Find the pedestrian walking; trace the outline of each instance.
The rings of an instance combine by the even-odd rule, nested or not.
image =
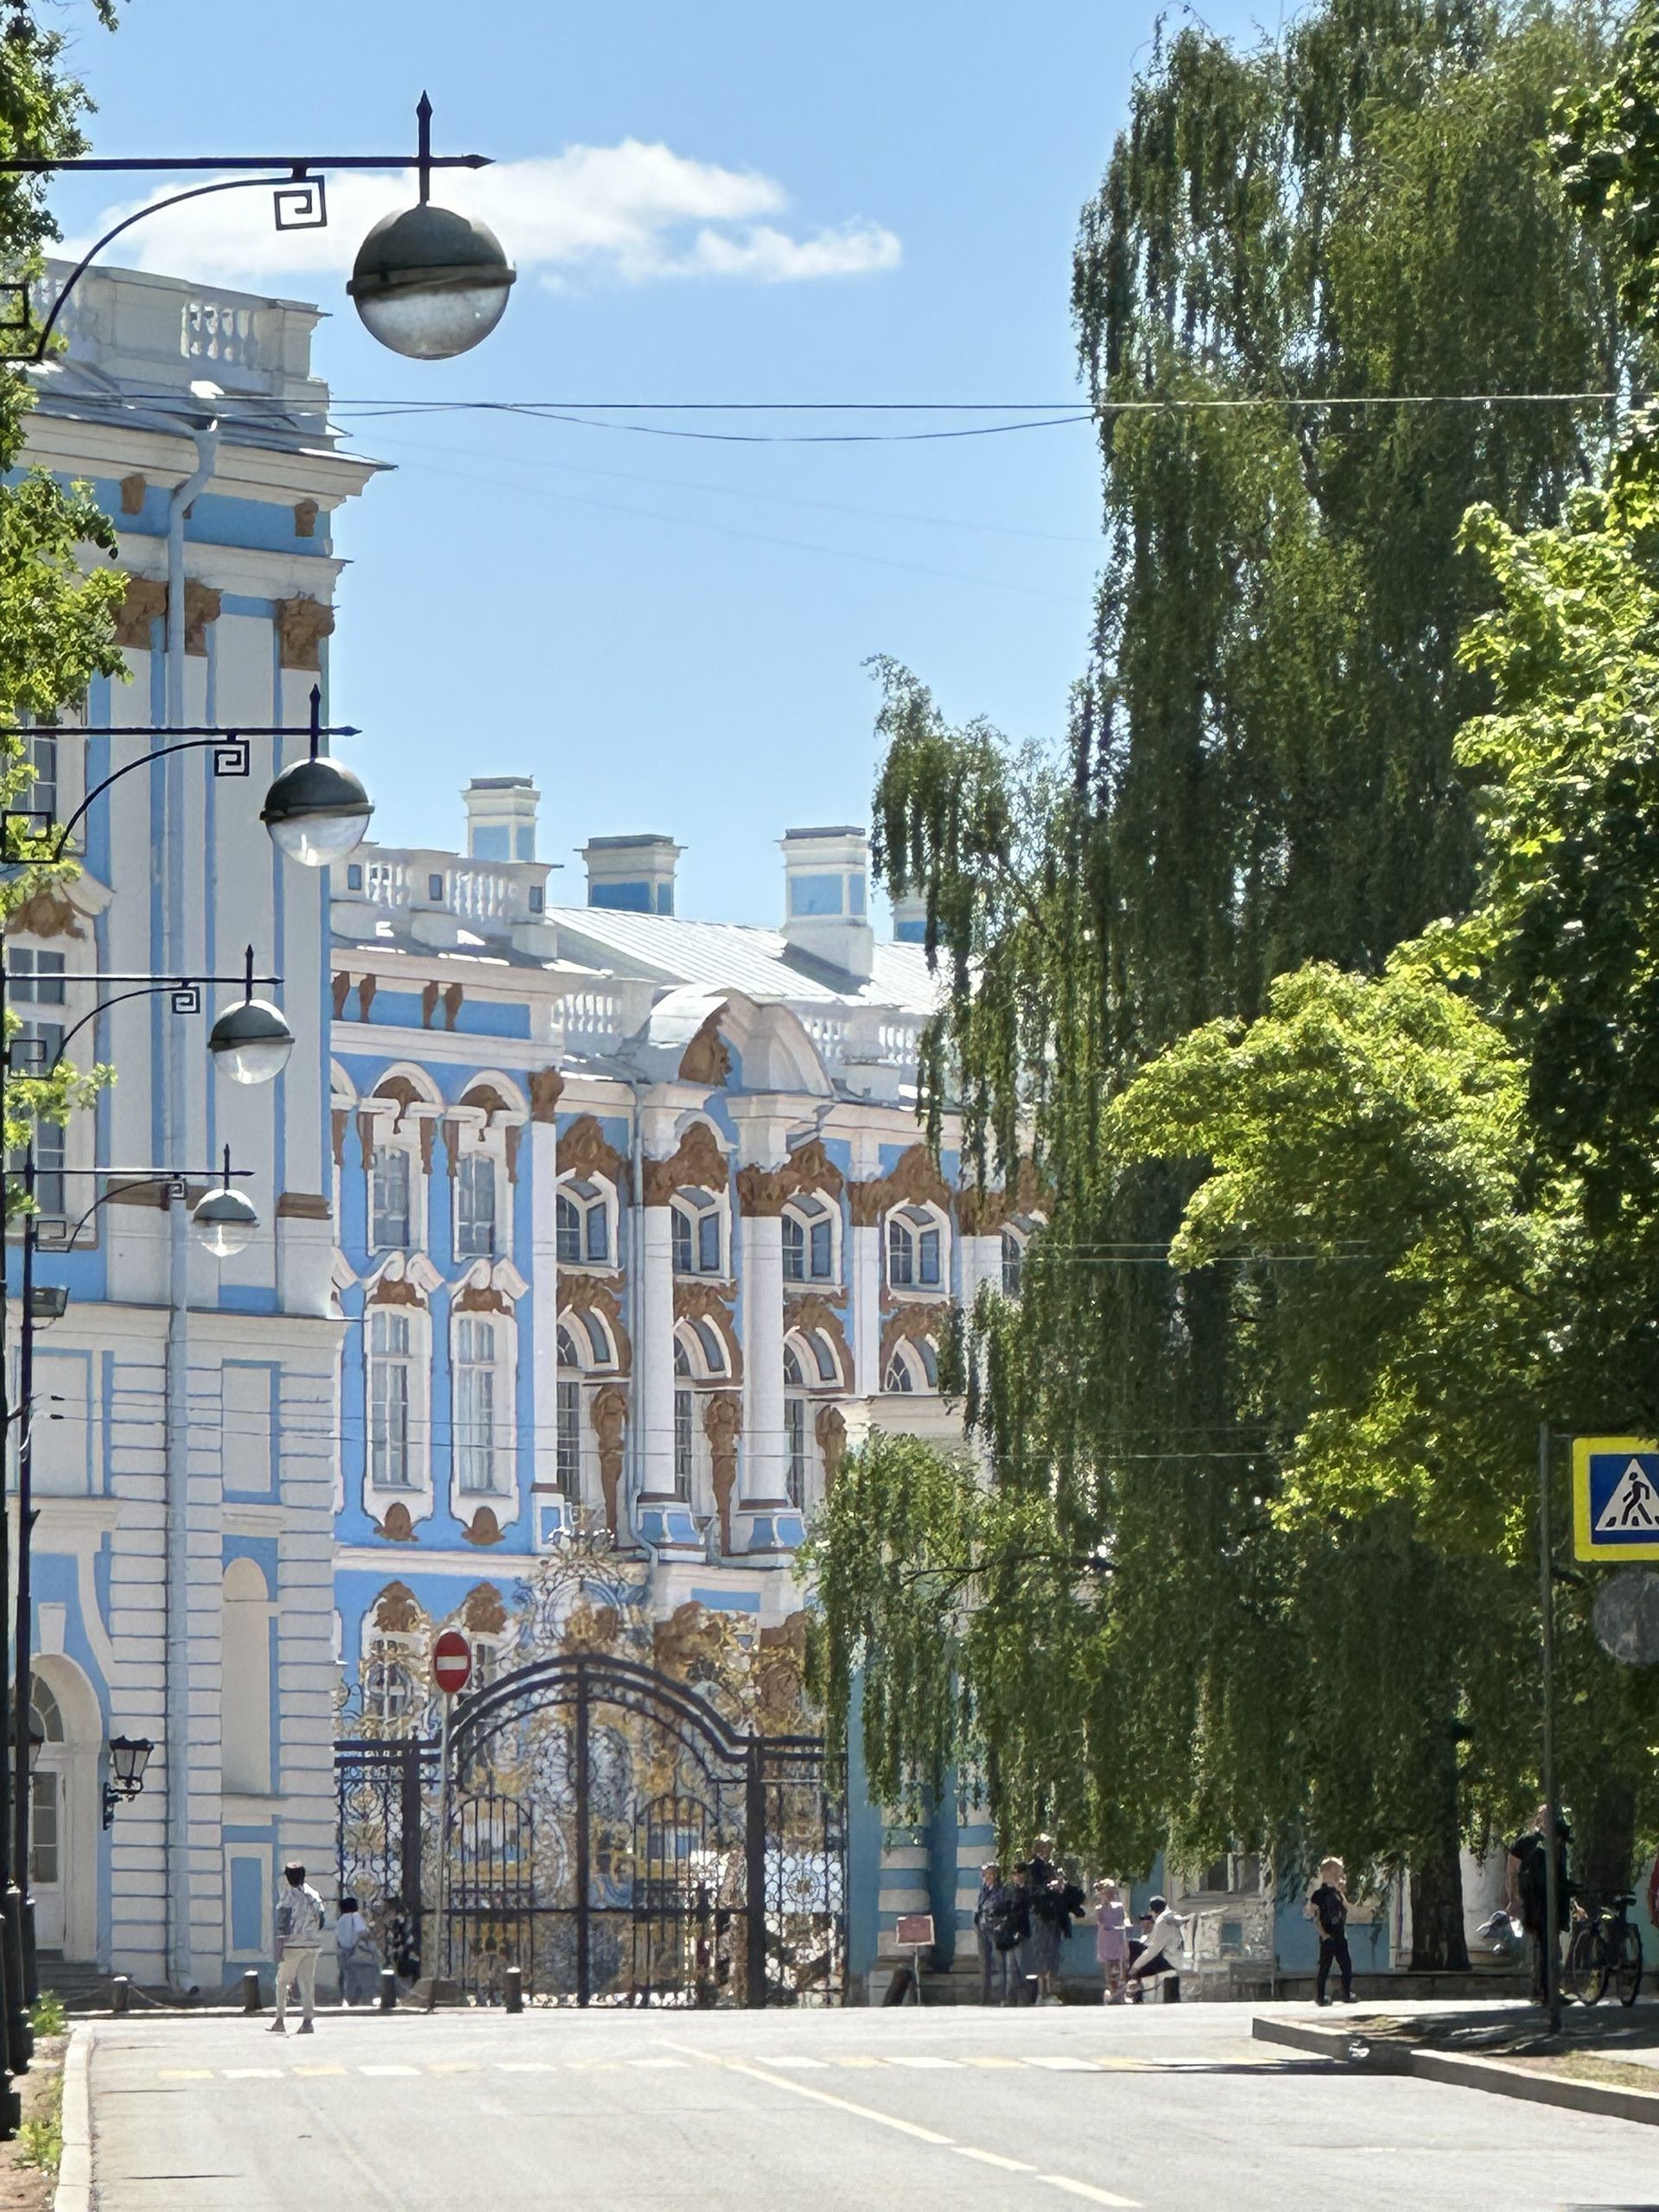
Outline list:
[[[1030,2002],[1030,1991],[1035,1986],[1029,1980],[1033,1932],[1029,1865],[1026,1860],[1015,1864],[1007,1888],[1004,1937],[1007,1960],[1004,2004],[1017,2005]]]
[[[1033,1878],[1031,1895],[1032,1935],[1027,1971],[1034,1984],[1031,2001],[1046,2005],[1062,2003],[1056,1985],[1059,1975],[1062,1944],[1070,1938],[1071,1920],[1082,1915],[1085,1908],[1084,1894],[1066,1872],[1054,1868],[1049,1861],[1034,1860],[1032,1866],[1048,1866],[1048,1878],[1039,1885]]]
[[[276,1962],[275,2012],[270,2032],[285,2034],[285,2006],[290,1991],[297,1982],[302,2011],[301,2034],[313,2033],[315,1975],[326,1919],[320,1895],[307,1884],[305,1866],[296,1861],[284,1866],[284,1887],[276,1907],[275,1929]]]
[[[1128,1955],[1128,1916],[1117,1883],[1103,1878],[1096,1883],[1093,1894],[1093,1916],[1096,1928],[1096,1956],[1103,1970],[1107,2004],[1122,2003]]]
[[[1545,1974],[1545,1948],[1548,1923],[1548,1849],[1545,1836],[1550,1812],[1547,1803],[1537,1807],[1532,1826],[1510,1845],[1507,1859],[1510,1910],[1523,1928],[1530,1943],[1533,2000],[1545,2004],[1548,1994]],[[1572,1835],[1567,1821],[1558,1815],[1555,1821],[1557,1862],[1557,1927],[1554,1939],[1558,1956],[1560,1933],[1569,1925],[1570,1913],[1566,1847]]]
[[[1315,2001],[1320,2007],[1328,2005],[1328,1979],[1333,1963],[1340,1971],[1342,2003],[1352,2002],[1352,1962],[1346,1936],[1348,1905],[1345,1891],[1345,1870],[1342,1859],[1329,1856],[1319,1863],[1320,1883],[1311,1893],[1304,1911],[1317,1925],[1319,1943]]]
[[[1162,1982],[1161,1997],[1165,2002],[1179,2001],[1179,1969],[1184,1953],[1185,1934],[1183,1920],[1171,1910],[1165,1897],[1156,1895],[1149,1898],[1147,1910],[1141,1916],[1143,1944],[1131,1962],[1125,1989],[1130,2002],[1143,2002],[1146,1982]]]
[[[355,1896],[342,1896],[334,1935],[341,1998],[346,2005],[376,2004],[378,1993],[379,1959],[371,1929]]]
[[[1002,1881],[1000,1866],[991,1862],[982,1868],[980,1889],[974,1912],[974,1923],[980,1964],[980,2005],[1007,2003],[1014,1948],[1018,1939],[1009,1889]]]

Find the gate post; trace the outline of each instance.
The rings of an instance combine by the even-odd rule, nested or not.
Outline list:
[[[425,1921],[422,1888],[423,1742],[412,1736],[401,1743],[400,1823],[402,1897],[415,1937],[423,1971],[427,1969],[424,1934]],[[437,1971],[435,1960],[429,1970]]]
[[[745,1846],[746,1871],[747,2004],[752,2009],[763,2009],[766,2002],[766,1902],[767,1821],[762,1738],[751,1733],[747,1745]]]
[[[590,2002],[589,1910],[591,1882],[589,1713],[590,1696],[587,1654],[577,1656],[575,1726],[576,1859],[575,1877],[577,1997],[579,2006],[586,2007]]]

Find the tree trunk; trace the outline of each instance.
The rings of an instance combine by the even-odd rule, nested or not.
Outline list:
[[[1468,1971],[1470,1964],[1463,1923],[1463,1905],[1459,1845],[1454,1837],[1420,1856],[1410,1870],[1412,1945],[1410,1965],[1412,1971]]]
[[[1635,1781],[1627,1775],[1604,1772],[1579,1796],[1574,1809],[1578,1816],[1573,1844],[1569,1847],[1574,1878],[1584,1891],[1599,1900],[1630,1891],[1637,1851]]]

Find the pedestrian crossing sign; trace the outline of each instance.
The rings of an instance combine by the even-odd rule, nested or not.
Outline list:
[[[1659,1560],[1659,1445],[1648,1440],[1613,1437],[1578,1437],[1573,1442],[1573,1550],[1578,1560]]]

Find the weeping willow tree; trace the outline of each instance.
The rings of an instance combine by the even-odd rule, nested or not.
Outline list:
[[[1471,1815],[1467,1713],[1473,1684],[1525,1666],[1525,1622],[1467,1562],[1449,1562],[1397,1509],[1339,1534],[1281,1511],[1283,1437],[1306,1409],[1265,1406],[1250,1370],[1255,1334],[1303,1253],[1267,1250],[1173,1269],[1167,1248],[1205,1175],[1202,1162],[1123,1155],[1103,1112],[1148,1060],[1202,1023],[1260,1014],[1274,977],[1311,959],[1376,975],[1395,944],[1471,898],[1477,832],[1452,740],[1487,694],[1456,645],[1495,588],[1459,533],[1476,502],[1517,529],[1550,521],[1604,457],[1609,409],[1527,397],[1618,391],[1637,367],[1610,275],[1565,199],[1544,146],[1557,87],[1603,72],[1611,30],[1602,10],[1402,0],[1325,0],[1274,41],[1242,52],[1194,28],[1157,53],[1080,230],[1073,295],[1083,358],[1100,417],[1107,552],[1090,652],[1065,747],[1050,755],[947,723],[922,683],[884,662],[876,857],[894,891],[921,891],[947,998],[925,1043],[923,1087],[931,1138],[958,1111],[968,1176],[1005,1182],[1030,1154],[1047,1215],[1016,1309],[987,1294],[966,1325],[956,1370],[991,1477],[918,1482],[903,1457],[874,1446],[834,1500],[817,1548],[826,1599],[820,1685],[840,1720],[862,1668],[865,1748],[876,1783],[904,1796],[955,1771],[985,1789],[1007,1831],[1049,1823],[1120,1866],[1168,1840],[1190,1862],[1239,1845],[1321,1846],[1412,1872],[1419,1962],[1462,1962],[1456,1851]],[[939,1665],[944,1637],[952,1694],[903,1694]]]

